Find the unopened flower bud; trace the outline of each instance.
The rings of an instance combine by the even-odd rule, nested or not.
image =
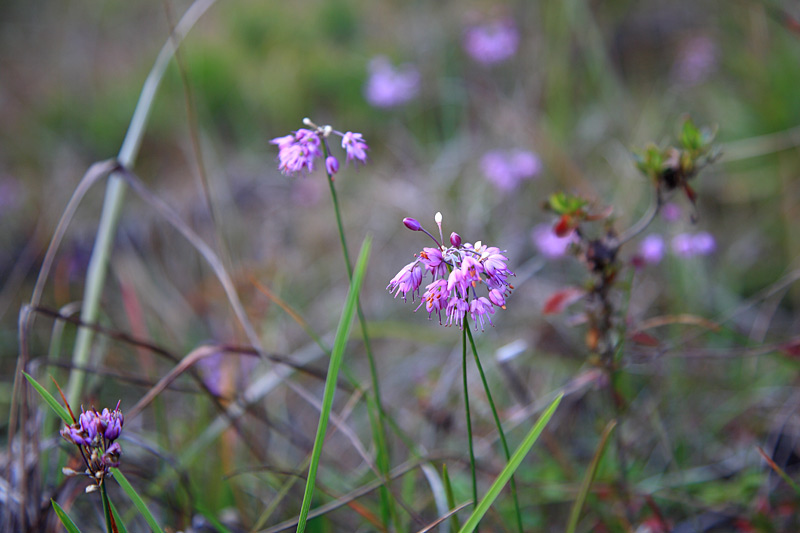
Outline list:
[[[450,242],[454,247],[458,247],[460,246],[462,242],[461,238],[456,232],[452,232],[450,236]]]
[[[326,159],[326,169],[329,175],[333,176],[338,172],[339,168],[339,163],[335,156],[329,155]]]
[[[421,229],[421,225],[416,219],[408,217],[407,217],[403,219],[403,221],[404,225],[409,229],[413,231],[420,231]]]

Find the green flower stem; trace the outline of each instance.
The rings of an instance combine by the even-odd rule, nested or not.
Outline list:
[[[465,408],[467,429],[468,445],[469,450],[473,500],[473,512],[478,504],[477,487],[476,468],[473,443],[471,419],[469,403],[469,399],[467,377],[467,343],[466,339],[467,333],[467,328],[462,328],[462,368]]]
[[[373,432],[377,448],[377,465],[382,475],[387,478],[389,471],[389,457],[384,419],[385,415],[381,399],[378,375],[365,317],[360,302],[359,297],[356,309],[367,357],[377,413],[377,427],[373,428]],[[335,188],[333,176],[327,173],[328,182],[336,220],[338,232],[347,270],[348,278],[352,282],[353,269],[349,254],[338,198]],[[398,517],[387,487],[383,485],[380,489],[382,516],[385,525],[388,521],[388,515],[392,516],[396,526],[399,526]],[[324,160],[329,156],[327,143],[322,142]]]
[[[117,158],[118,162],[125,168],[132,167],[136,159],[156,93],[168,65],[180,43],[199,18],[214,4],[216,0],[197,0],[188,9],[161,50],[144,84],[127,132]],[[119,173],[112,173],[109,178],[97,233],[87,273],[81,315],[82,323],[96,323],[99,311],[99,303],[105,281],[112,246],[125,197],[126,185]],[[85,367],[88,360],[94,333],[90,328],[80,328],[75,343],[72,363],[75,368]],[[73,370],[68,383],[66,396],[70,405],[78,405],[85,378],[85,372],[81,370]]]
[[[116,531],[113,520],[110,508],[110,504],[107,493],[106,484],[104,481],[100,486],[101,490],[102,500],[103,509],[108,533],[115,533]]]
[[[487,380],[480,361],[472,333],[466,320],[464,323],[464,329],[469,340],[474,357],[484,388],[499,435],[507,462],[510,461],[511,456],[507,442]],[[522,520],[515,480],[512,474],[510,481],[510,487],[514,503],[518,529],[520,533],[523,533],[523,529]]]

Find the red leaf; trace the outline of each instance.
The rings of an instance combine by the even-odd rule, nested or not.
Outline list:
[[[780,351],[786,355],[790,357],[796,357],[800,358],[800,340],[795,340],[792,342],[790,342],[780,347]]]
[[[638,331],[631,334],[629,337],[632,341],[640,345],[656,347],[660,345],[660,341],[656,338],[642,331]]]
[[[585,294],[585,290],[577,287],[569,287],[557,292],[548,299],[543,308],[543,314],[561,314],[568,306],[582,298]]]

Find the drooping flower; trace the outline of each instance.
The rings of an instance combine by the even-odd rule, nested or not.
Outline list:
[[[339,163],[337,158],[329,152],[328,138],[332,134],[342,137],[341,145],[345,152],[347,161],[366,163],[368,146],[361,133],[355,133],[350,131],[343,133],[328,126],[318,126],[308,119],[304,119],[304,123],[310,128],[300,128],[292,134],[272,139],[270,143],[278,146],[278,151],[279,170],[286,175],[295,175],[301,172],[313,172],[317,158],[321,158],[325,152],[329,153],[325,159],[325,169],[329,176],[333,177],[339,170]]]
[[[420,76],[419,72],[414,66],[407,64],[394,68],[385,56],[377,56],[370,61],[368,68],[369,76],[364,89],[364,94],[368,103],[374,107],[383,108],[388,108],[401,105],[415,98],[419,92]]]
[[[434,280],[428,284],[417,309],[424,305],[430,317],[435,313],[444,326],[455,325],[462,329],[468,313],[477,327],[484,329],[486,321],[492,324],[490,315],[495,313],[495,307],[505,309],[506,300],[513,288],[507,280],[513,273],[507,266],[508,259],[500,248],[483,245],[480,241],[474,243],[462,243],[461,237],[454,231],[450,237],[450,246],[442,244],[415,220],[406,218],[403,222],[411,231],[423,231],[436,242],[436,247],[425,247],[417,255],[417,259],[407,265],[392,279],[386,288],[396,295],[400,293],[405,297],[408,292],[414,293],[420,286],[422,277],[429,273]],[[479,295],[480,286],[485,284],[488,297]],[[437,213],[436,221],[441,239],[441,219]],[[415,272],[421,273],[419,278],[414,277]],[[442,313],[446,316],[442,323]]]
[[[535,178],[541,171],[542,165],[538,157],[532,152],[524,150],[512,150],[508,151],[498,150],[493,150],[485,153],[481,160],[481,167],[486,179],[502,192],[508,192],[517,188],[522,181]]]
[[[360,133],[354,133],[349,131],[343,135],[342,142],[342,148],[346,149],[347,162],[352,161],[366,163],[367,156],[366,151],[368,147]]]
[[[475,61],[485,65],[490,65],[502,62],[510,58],[516,53],[519,42],[519,34],[515,24],[510,18],[502,19],[479,25],[472,26],[465,31],[463,43],[464,49]]]

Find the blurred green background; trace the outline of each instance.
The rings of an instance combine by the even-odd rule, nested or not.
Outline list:
[[[699,199],[696,225],[685,197],[670,198],[683,209],[678,222],[657,219],[650,230],[669,239],[682,232],[710,231],[717,243],[714,254],[685,260],[673,254],[635,274],[630,291],[621,291],[630,327],[656,316],[690,314],[721,322],[719,331],[672,324],[653,333],[666,346],[680,346],[655,362],[630,353],[625,384],[633,414],[621,430],[631,446],[630,478],[669,493],[661,503],[675,521],[719,502],[753,511],[755,494],[769,483],[761,463],[748,455],[731,477],[699,485],[653,477],[737,457],[770,439],[796,401],[796,360],[775,350],[756,357],[736,358],[742,349],[783,342],[799,332],[800,287],[774,284],[800,267],[800,97],[800,11],[795,3],[730,0],[677,1],[453,2],[340,0],[217,2],[190,32],[159,91],[134,171],[224,257],[268,351],[290,355],[310,341],[299,324],[255,288],[254,278],[288,302],[321,334],[334,329],[347,285],[324,175],[287,177],[277,173],[277,149],[267,141],[302,127],[302,118],[363,134],[370,146],[368,165],[343,167],[336,179],[352,253],[368,232],[375,241],[362,299],[375,336],[386,401],[404,428],[419,428],[420,443],[463,453],[463,430],[440,430],[431,412],[450,412],[461,423],[458,387],[446,385],[456,336],[383,291],[387,282],[426,242],[401,226],[402,217],[414,216],[432,231],[434,212],[443,212],[445,232],[505,248],[520,278],[514,296],[479,342],[487,358],[510,341],[522,340],[526,349],[511,363],[535,399],[586,371],[583,331],[565,316],[542,316],[541,309],[550,293],[583,282],[583,268],[569,258],[545,259],[530,234],[535,226],[553,221],[540,207],[558,189],[583,194],[600,206],[613,205],[617,228],[629,227],[648,208],[651,186],[636,170],[630,149],[650,143],[672,143],[682,114],[689,113],[697,124],[717,126],[722,158],[694,182]],[[0,410],[7,414],[17,350],[17,312],[28,299],[52,232],[73,190],[90,164],[117,154],[145,78],[162,44],[190,2],[11,2],[0,3]],[[204,341],[244,342],[218,285],[195,251],[134,194],[127,195],[102,308],[104,325],[156,341],[183,355]],[[94,186],[70,225],[42,303],[55,310],[80,299],[103,196],[103,184]],[[520,475],[536,489],[529,527],[561,522],[569,503],[568,476],[545,452]],[[371,59],[381,55],[420,71],[419,93],[406,103],[388,109],[372,107],[363,96]],[[465,29],[477,21],[510,17],[520,31],[519,47],[511,59],[489,67],[474,61],[461,47]],[[554,437],[574,440],[569,462],[585,468],[603,421],[588,389],[554,418]],[[509,193],[493,188],[481,170],[481,155],[493,149],[525,149],[539,155],[543,172]],[[154,380],[170,366],[119,342],[105,341],[95,355],[95,363]],[[173,392],[167,409],[198,416],[155,438],[174,454],[195,437],[214,409]],[[53,349],[49,319],[39,319],[32,353],[69,360],[75,328]],[[97,379],[91,385],[91,397],[131,405],[144,391],[138,386]],[[206,506],[216,509],[235,504],[247,524],[253,520],[242,501],[259,500],[251,486],[244,495],[206,493]],[[195,464],[197,475],[213,477],[242,463],[222,450],[210,470]],[[311,427],[314,413],[277,406],[272,414]],[[713,349],[734,355],[686,361],[674,351]],[[525,411],[507,389],[498,395],[509,419]],[[355,373],[367,376],[362,357],[353,357]],[[236,367],[230,380],[247,380],[248,372]],[[190,137],[193,121],[201,150],[196,153]],[[504,376],[494,367],[492,378],[502,390]],[[477,431],[493,431],[485,413]],[[286,447],[287,464],[302,456]],[[159,431],[147,420],[136,431]],[[606,519],[600,505],[593,516]]]

